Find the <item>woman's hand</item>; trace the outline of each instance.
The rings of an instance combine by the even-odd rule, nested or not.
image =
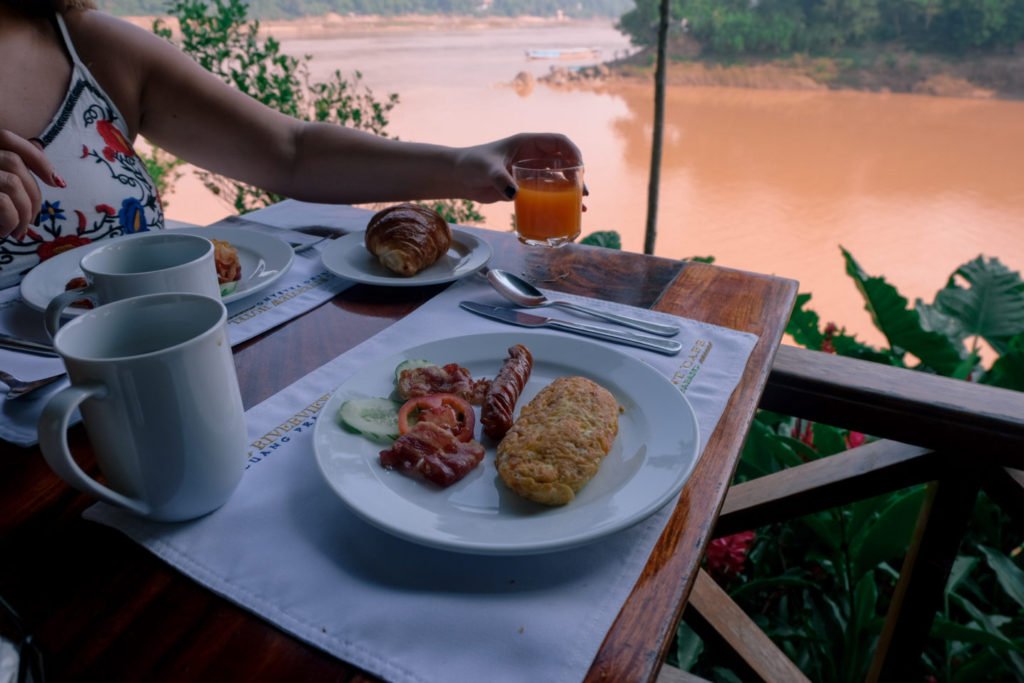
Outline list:
[[[487,203],[514,198],[517,188],[511,173],[511,166],[516,161],[533,158],[558,158],[574,164],[582,162],[582,156],[575,144],[564,135],[547,133],[541,134],[523,133],[492,142],[465,148],[459,154],[456,165],[456,181],[466,189],[464,197],[477,201]]]
[[[41,146],[4,129],[0,129],[0,238],[11,236],[21,239],[26,233],[30,222],[34,220],[41,208],[42,196],[33,173],[47,184],[54,187],[65,187],[65,183],[56,173],[43,151]]]

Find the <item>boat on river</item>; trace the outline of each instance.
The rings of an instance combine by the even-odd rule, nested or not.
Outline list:
[[[580,59],[600,58],[601,54],[601,48],[575,47],[571,48],[531,49],[526,51],[526,55],[528,59],[567,60]]]

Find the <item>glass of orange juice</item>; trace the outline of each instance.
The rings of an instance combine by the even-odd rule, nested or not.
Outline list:
[[[581,233],[583,190],[583,166],[556,159],[530,159],[516,162],[512,167],[513,177],[518,186],[515,198],[515,230],[520,241],[526,244],[553,247],[559,247],[574,240]]]

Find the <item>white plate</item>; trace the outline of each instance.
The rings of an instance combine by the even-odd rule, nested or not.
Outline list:
[[[355,513],[380,529],[420,544],[473,554],[518,555],[556,551],[590,542],[630,526],[648,517],[677,495],[698,459],[698,429],[695,413],[679,390],[657,370],[637,359],[596,343],[540,332],[520,332],[463,336],[420,345],[361,369],[334,392],[317,421],[314,434],[315,457],[328,484]],[[520,498],[504,486],[494,465],[495,449],[488,441],[485,460],[460,481],[445,489],[382,467],[378,460],[383,446],[343,429],[336,418],[341,404],[351,398],[390,396],[394,388],[394,368],[405,359],[425,359],[441,364],[457,362],[477,377],[494,377],[507,355],[507,349],[518,342],[528,346],[534,358],[533,372],[517,406],[524,406],[540,389],[562,375],[583,375],[599,383],[612,393],[622,408],[618,436],[597,474],[566,507],[548,507]]]
[[[291,266],[295,253],[288,244],[274,237],[242,228],[220,227],[174,228],[175,232],[195,234],[212,239],[226,240],[237,248],[242,272],[242,277],[235,290],[221,300],[226,304],[247,297],[268,287],[286,273]],[[22,299],[32,308],[43,311],[52,299],[64,290],[67,282],[74,277],[82,276],[79,264],[83,256],[105,244],[106,239],[63,252],[41,263],[26,274],[21,283],[20,290]],[[64,315],[78,315],[86,309],[67,307]]]
[[[467,232],[452,228],[452,243],[447,253],[432,265],[410,277],[403,277],[385,268],[365,247],[365,231],[351,233],[333,241],[321,252],[324,266],[337,276],[360,283],[400,287],[423,286],[450,282],[474,273],[484,267],[493,254],[488,243]]]

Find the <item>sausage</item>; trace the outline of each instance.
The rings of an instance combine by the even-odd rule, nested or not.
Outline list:
[[[491,385],[485,397],[481,412],[481,423],[484,434],[496,441],[500,441],[513,424],[513,413],[517,402],[530,376],[533,362],[532,355],[525,346],[518,344],[508,349],[508,356]]]

